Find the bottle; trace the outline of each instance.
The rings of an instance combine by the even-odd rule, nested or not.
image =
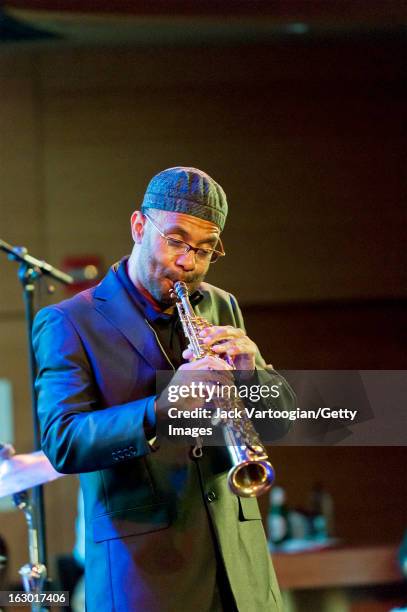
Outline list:
[[[313,540],[326,540],[333,532],[333,503],[331,495],[324,489],[321,483],[316,483],[311,494],[311,501],[312,533]]]
[[[289,537],[289,531],[288,512],[286,504],[286,495],[285,491],[282,487],[276,486],[272,488],[270,495],[270,508],[268,516],[268,531],[269,541],[272,548],[277,548],[283,544]]]

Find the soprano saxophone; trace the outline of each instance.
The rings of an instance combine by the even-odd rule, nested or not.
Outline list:
[[[241,418],[227,418],[221,419],[221,424],[224,440],[230,456],[232,466],[228,474],[228,484],[231,491],[235,494],[242,497],[257,497],[269,490],[273,483],[275,475],[273,467],[269,460],[265,449],[250,419],[246,416]],[[183,330],[189,342],[194,358],[199,359],[207,355],[211,355],[221,358],[211,348],[203,345],[198,333],[205,327],[212,326],[204,318],[196,316],[189,300],[188,289],[185,283],[181,281],[176,281],[172,294],[176,299],[176,304]],[[236,396],[230,400],[233,409],[237,409],[241,414],[245,414],[244,406],[240,398]],[[229,364],[233,367],[233,363],[228,359]]]

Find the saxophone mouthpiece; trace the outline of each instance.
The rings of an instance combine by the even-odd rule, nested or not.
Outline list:
[[[181,281],[176,281],[174,284],[174,290],[178,298],[181,299],[184,297],[188,297],[189,293],[188,288],[185,282]]]

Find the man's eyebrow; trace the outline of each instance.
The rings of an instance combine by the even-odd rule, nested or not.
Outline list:
[[[178,225],[174,224],[167,227],[163,232],[167,235],[175,233],[182,235],[182,237],[186,239],[190,239],[190,235],[187,230]],[[210,236],[199,241],[197,244],[213,243],[214,245],[218,242],[219,238],[219,233],[215,233]]]

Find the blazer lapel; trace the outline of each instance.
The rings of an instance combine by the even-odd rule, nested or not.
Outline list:
[[[151,366],[154,370],[168,370],[170,364],[159,344],[155,333],[146,320],[141,312],[135,305],[125,289],[117,278],[115,271],[111,268],[109,272],[96,288],[94,294],[96,310],[102,314],[110,323],[124,335],[131,344]]]

